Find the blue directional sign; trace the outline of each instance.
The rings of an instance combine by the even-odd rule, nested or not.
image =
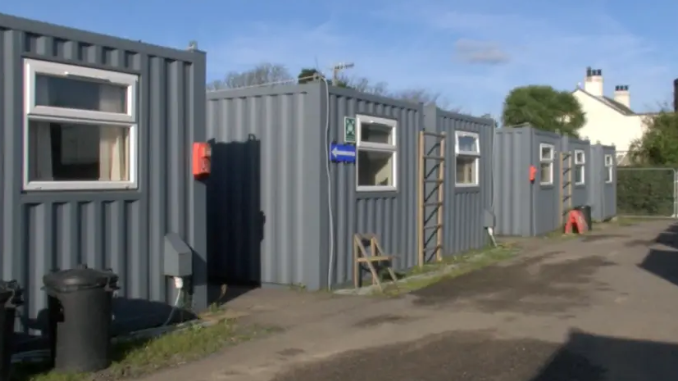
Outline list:
[[[329,154],[331,162],[355,163],[356,159],[356,148],[354,145],[346,144],[330,143],[330,150]]]

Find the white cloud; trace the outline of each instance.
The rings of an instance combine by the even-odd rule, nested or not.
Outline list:
[[[456,58],[463,62],[474,64],[485,64],[494,65],[507,63],[510,59],[510,55],[501,48],[497,43],[489,41],[483,41],[463,38],[456,41],[454,45]]]

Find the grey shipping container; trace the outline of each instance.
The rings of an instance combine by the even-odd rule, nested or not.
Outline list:
[[[457,129],[480,133],[481,168],[488,168],[491,161],[491,121],[444,113],[428,107],[425,123],[424,105],[360,93],[353,90],[326,86],[323,82],[306,84],[229,90],[208,93],[207,132],[213,143],[213,174],[208,185],[208,254],[212,278],[233,282],[252,282],[264,285],[297,284],[313,290],[350,283],[353,277],[352,237],[356,233],[376,233],[385,251],[399,256],[394,265],[399,269],[411,268],[417,264],[417,139],[419,130],[446,131],[451,134]],[[450,231],[446,231],[447,253],[483,246],[482,208],[490,201],[486,175],[480,175],[480,186],[454,193],[454,171],[450,164],[448,171],[447,199],[445,214]],[[359,172],[355,164],[329,163],[330,142],[344,142],[346,117],[355,119],[359,136],[362,124],[388,126],[388,137],[375,130],[373,135],[385,139],[376,144],[385,160],[391,163],[380,185],[363,185],[372,179]],[[358,142],[357,161],[369,161],[367,146]],[[455,144],[449,144],[451,157]]]
[[[39,313],[47,307],[47,297],[41,289],[43,275],[56,268],[67,269],[83,263],[94,268],[109,268],[119,275],[121,288],[115,301],[115,321],[121,329],[132,329],[160,323],[166,319],[172,299],[171,280],[165,275],[166,235],[172,233],[193,250],[191,279],[193,308],[202,309],[207,307],[205,210],[206,186],[192,177],[191,170],[191,142],[205,141],[205,56],[204,52],[174,50],[0,14],[0,148],[0,217],[0,263],[3,279],[17,279],[26,290],[26,304],[22,311],[23,329],[33,328]],[[52,124],[45,116],[48,111],[61,115],[86,115],[71,122],[79,126],[92,115],[91,125],[96,126],[96,114],[123,122],[110,124],[129,128],[125,139],[126,153],[119,153],[123,167],[117,184],[94,185],[105,176],[100,166],[102,151],[90,152],[97,164],[98,177],[87,183],[55,181],[67,168],[91,171],[89,155],[86,161],[87,144],[77,147],[83,159],[74,164],[75,149],[64,149],[58,157],[54,147],[65,147],[66,117]],[[91,95],[83,89],[94,86],[105,87],[123,77],[130,80],[124,86],[125,111],[97,111],[84,104]],[[48,95],[34,95],[45,89],[41,76],[59,77],[53,81],[70,81],[67,102],[74,102],[71,108],[55,105],[40,96],[51,96],[59,87],[50,85]],[[28,120],[49,122],[47,146],[35,146]],[[48,178],[33,177],[34,155],[42,150],[35,147],[43,147],[49,164],[39,164],[55,173]],[[84,79],[81,73],[104,73]],[[55,128],[63,135],[53,135]]]
[[[588,205],[591,186],[593,181],[592,174],[592,169],[593,153],[590,148],[591,146],[589,140],[583,140],[572,137],[563,136],[561,140],[561,152],[569,152],[571,159],[563,158],[564,175],[565,181],[569,181],[571,177],[572,184],[570,188],[572,193],[571,200],[567,199],[563,199],[563,206],[565,211],[570,207],[576,207]],[[565,196],[569,195],[567,184],[563,184],[563,191]],[[571,174],[568,170],[568,163],[571,163]]]
[[[560,135],[553,133],[539,130],[529,127],[503,128],[495,130],[494,173],[494,211],[496,215],[496,224],[495,231],[497,235],[518,236],[533,236],[542,235],[555,230],[560,226],[558,201],[561,184],[560,176],[561,166],[560,160],[561,140]],[[533,182],[530,178],[530,169],[533,165],[537,171]]]
[[[616,216],[617,212],[616,207],[616,189],[617,185],[616,150],[614,146],[606,146],[598,144],[591,146],[591,186],[589,189],[589,203],[592,207],[592,218],[596,221],[606,221]]]
[[[488,236],[485,230],[486,225],[493,225],[485,217],[487,212],[492,211],[493,151],[493,144],[495,124],[492,119],[475,117],[441,110],[434,105],[430,105],[425,108],[425,124],[427,129],[433,127],[436,132],[445,132],[448,136],[446,148],[447,165],[446,178],[450,180],[445,185],[445,209],[444,228],[445,248],[448,254],[454,254],[485,246],[488,242]],[[478,151],[479,155],[478,162],[477,179],[470,184],[463,184],[461,179],[457,179],[458,173],[462,171],[462,157],[457,167],[457,155],[458,139],[470,133],[477,135],[479,144]]]

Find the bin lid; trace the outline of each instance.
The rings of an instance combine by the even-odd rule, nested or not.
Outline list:
[[[17,299],[20,295],[21,290],[18,284],[18,282],[14,281],[0,281],[0,304],[4,305],[8,302],[12,302],[14,298]]]
[[[115,286],[119,277],[111,271],[104,271],[87,268],[85,265],[78,268],[58,271],[47,274],[43,277],[43,282],[46,288],[60,292],[65,292],[82,290],[94,288],[103,288],[107,286]]]

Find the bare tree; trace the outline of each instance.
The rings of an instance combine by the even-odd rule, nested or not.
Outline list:
[[[390,91],[386,82],[379,82],[373,83],[368,78],[362,77],[353,77],[351,78],[342,78],[341,81],[345,86],[361,92],[388,97],[415,103],[421,103],[428,104],[433,103],[442,109],[454,112],[460,112],[461,108],[451,106],[451,104],[438,93],[430,91],[424,88],[413,88],[395,91]]]
[[[368,79],[364,77],[354,77],[350,78],[342,78],[341,81],[345,83],[345,87],[348,87],[357,90],[357,91],[376,95],[387,96],[388,94],[388,88],[387,83],[383,82],[379,82],[373,83]]]
[[[262,63],[252,69],[241,72],[232,71],[226,74],[224,80],[217,80],[212,82],[207,85],[208,90],[214,90],[229,89],[269,84],[273,86],[282,82],[295,80],[285,66],[280,64]]]

